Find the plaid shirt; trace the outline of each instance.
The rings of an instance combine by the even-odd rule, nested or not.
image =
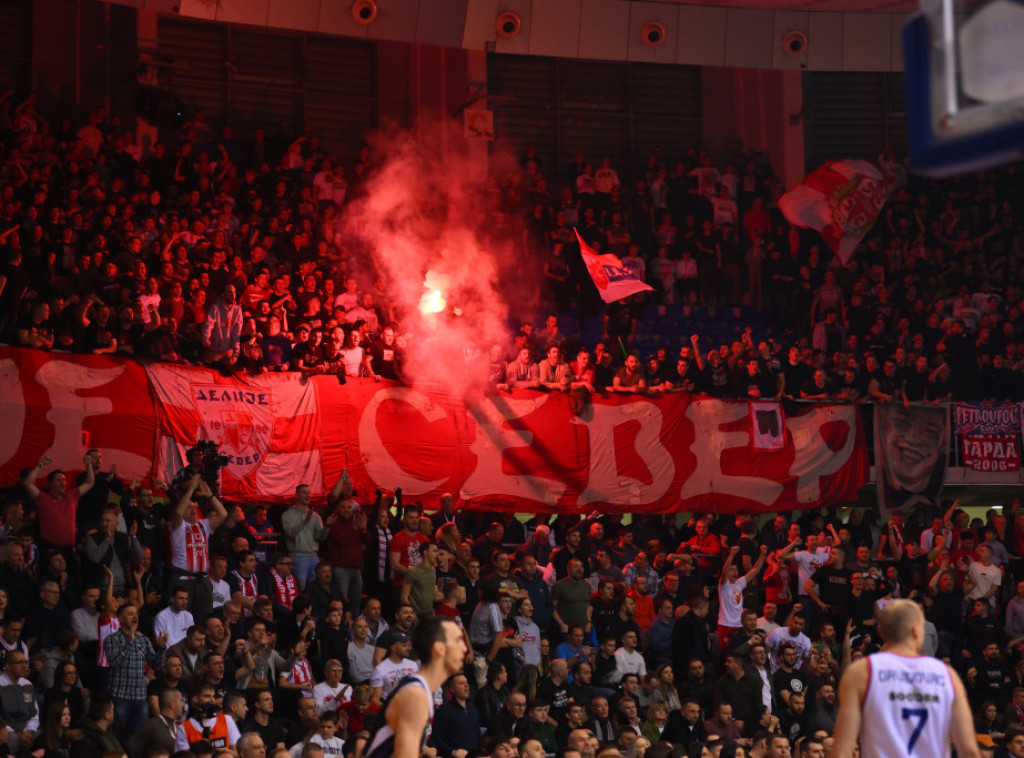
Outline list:
[[[112,697],[127,700],[146,700],[148,682],[144,674],[144,666],[147,661],[155,671],[162,665],[164,654],[162,650],[157,651],[150,640],[140,632],[136,632],[134,642],[130,641],[124,630],[118,630],[106,639],[104,645],[109,664],[110,675],[108,689]]]
[[[648,582],[647,593],[652,597],[658,593],[661,581],[661,577],[656,570],[649,566],[645,569],[641,569],[632,561],[624,571],[624,580],[627,587],[632,587],[634,581],[638,575],[646,577]]]

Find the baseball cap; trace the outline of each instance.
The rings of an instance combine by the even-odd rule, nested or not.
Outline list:
[[[995,744],[991,736],[984,734],[976,734],[976,742],[979,748],[992,749],[995,749]]]

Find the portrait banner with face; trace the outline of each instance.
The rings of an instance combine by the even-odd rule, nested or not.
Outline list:
[[[948,461],[951,427],[949,410],[945,407],[875,403],[874,422],[877,488],[879,507],[886,511],[908,508],[919,502],[937,503],[944,481]]]

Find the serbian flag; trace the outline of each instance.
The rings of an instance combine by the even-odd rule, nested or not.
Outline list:
[[[654,288],[645,283],[631,271],[625,267],[617,256],[610,254],[600,254],[595,251],[583,240],[578,231],[574,229],[579,242],[582,258],[604,302],[611,303],[642,291],[653,291]]]
[[[779,198],[778,206],[788,220],[799,227],[817,229],[825,241],[844,264],[848,262],[860,242],[873,226],[893,186],[893,178],[873,163],[862,160],[843,160],[826,163],[806,177],[804,181]]]

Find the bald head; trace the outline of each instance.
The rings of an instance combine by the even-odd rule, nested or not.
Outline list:
[[[897,599],[889,603],[878,612],[878,623],[879,631],[885,643],[889,645],[904,644],[910,641],[913,635],[913,629],[924,621],[924,615],[919,605],[911,600],[903,599]]]

